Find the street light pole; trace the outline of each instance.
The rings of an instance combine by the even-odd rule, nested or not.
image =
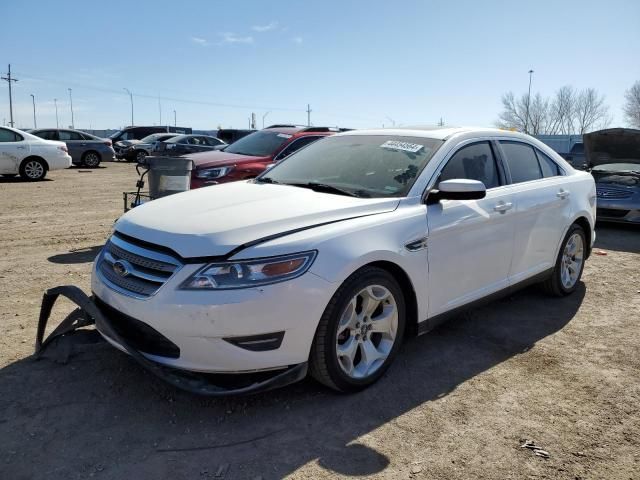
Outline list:
[[[262,117],[262,128],[266,127],[265,126],[265,119],[270,112],[271,111],[267,111]]]
[[[175,109],[173,110],[174,116],[174,127],[177,127],[177,118],[176,111]]]
[[[60,128],[59,127],[58,117],[57,100],[58,99],[54,98],[55,109],[56,115],[56,129]]]
[[[122,88],[128,93],[130,97],[131,109],[131,126],[134,126],[134,113],[133,98],[132,94],[130,90],[124,87]]]
[[[528,95],[526,113],[525,124],[524,133],[528,135],[529,108],[530,104],[531,86],[532,82],[532,75],[534,72],[531,68],[528,73],[529,73],[529,84]]]
[[[70,88],[68,88],[70,100],[71,118],[72,121],[71,124],[73,130],[75,128],[74,119],[73,105],[72,98],[72,89]]]
[[[31,98],[32,96],[33,110],[33,115],[34,125],[34,129],[37,129],[36,115],[35,102],[35,98],[34,94],[30,94]]]

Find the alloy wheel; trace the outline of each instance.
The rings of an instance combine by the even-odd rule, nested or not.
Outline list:
[[[142,151],[138,151],[136,155],[136,161],[139,162],[143,161],[147,154],[146,152],[141,150]]]
[[[44,168],[42,164],[38,161],[32,160],[27,163],[24,168],[24,171],[27,176],[32,179],[37,179],[41,178],[44,174]]]
[[[86,154],[84,161],[85,165],[88,167],[95,167],[100,164],[100,159],[96,153],[91,152],[91,153]]]
[[[360,379],[368,377],[381,367],[391,352],[396,341],[398,325],[398,310],[395,298],[387,288],[380,285],[370,285],[356,294],[348,304],[341,315],[337,330],[336,341],[336,350],[338,363],[345,374],[354,379]]]
[[[582,236],[578,233],[574,233],[568,239],[563,252],[561,267],[561,280],[565,289],[569,289],[573,287],[577,281],[579,277],[584,259],[584,244]]]

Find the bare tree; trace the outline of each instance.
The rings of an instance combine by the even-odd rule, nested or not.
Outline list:
[[[623,108],[626,119],[631,126],[636,128],[640,128],[640,81],[636,81],[632,87],[625,92],[625,100],[626,102]]]
[[[499,119],[496,123],[497,127],[508,129],[514,129],[518,131],[524,131],[526,122],[527,96],[523,95],[520,99],[516,99],[512,91],[503,94],[502,99],[503,110],[499,115]]]
[[[549,134],[570,134],[574,132],[574,117],[576,97],[577,96],[573,87],[567,85],[560,88],[555,94],[554,98],[550,101],[549,113],[550,119],[548,131]]]
[[[589,88],[578,92],[571,86],[562,86],[552,98],[545,98],[539,93],[533,95],[527,110],[528,94],[516,98],[512,91],[502,95],[502,103],[503,109],[496,124],[500,128],[512,129],[534,135],[549,134],[582,134],[597,128],[603,128],[611,121],[603,95],[599,94],[595,89]]]
[[[604,96],[599,94],[594,88],[588,88],[579,92],[576,102],[575,117],[577,133],[583,134],[596,129],[605,128],[611,121],[608,111],[608,107],[604,102]]]

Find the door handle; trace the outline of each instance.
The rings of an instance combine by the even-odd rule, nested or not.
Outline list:
[[[569,191],[562,189],[556,193],[556,196],[560,198],[561,199],[566,199],[568,196],[569,198],[570,193]]]
[[[504,213],[509,210],[514,206],[511,202],[501,202],[494,206],[494,211],[502,213]]]
[[[19,149],[23,150],[21,149],[26,149],[26,147],[24,146],[18,146],[15,148]]]

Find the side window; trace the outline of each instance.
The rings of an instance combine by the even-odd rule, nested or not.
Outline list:
[[[57,131],[53,130],[46,130],[36,133],[35,135],[43,139],[48,140],[58,140],[58,136]]]
[[[23,140],[23,137],[14,132],[10,130],[0,128],[0,142],[18,142]]]
[[[560,176],[561,172],[557,164],[550,158],[540,150],[536,149],[535,151],[537,155],[539,161],[543,176],[546,178],[556,176]]]
[[[79,134],[75,132],[63,130],[59,130],[59,139],[62,141],[68,141],[83,140],[82,136]]]
[[[217,146],[221,144],[222,142],[218,139],[211,137],[203,137],[206,144],[210,146]]]
[[[89,134],[83,133],[80,135],[82,136],[84,140],[87,140],[92,141],[97,139],[95,138]]]
[[[540,179],[543,178],[542,172],[533,148],[529,145],[523,143],[508,141],[501,141],[500,143],[506,155],[506,162],[509,168],[511,174],[512,182],[517,183]]]
[[[465,146],[456,152],[449,160],[441,172],[437,182],[453,179],[469,179],[482,181],[487,189],[500,186],[500,181],[495,159],[490,143],[485,141]]]
[[[307,145],[316,141],[322,137],[316,136],[307,136],[295,140],[292,142],[279,153],[276,158],[279,160],[289,156],[293,153]]]

